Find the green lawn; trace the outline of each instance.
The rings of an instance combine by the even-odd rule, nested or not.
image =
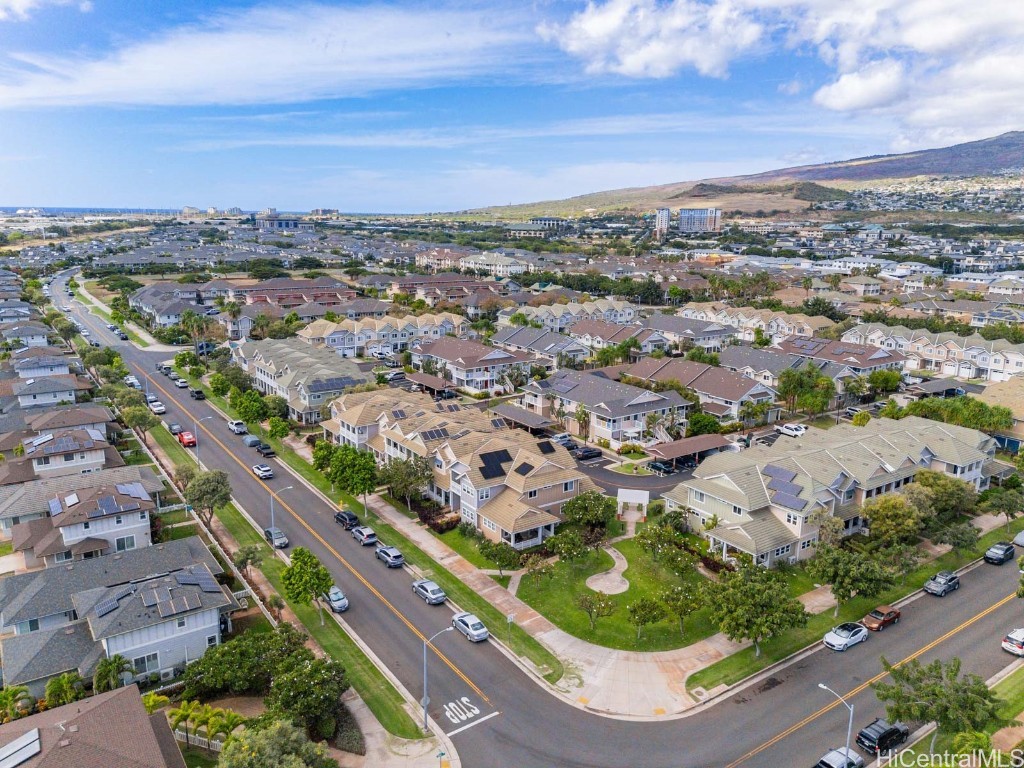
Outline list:
[[[179,509],[168,512],[163,512],[159,513],[159,516],[162,521],[164,526],[172,525],[178,523],[185,522],[191,519],[191,516],[183,509]]]
[[[516,596],[529,604],[562,629],[577,637],[606,647],[636,651],[660,651],[674,649],[709,636],[718,630],[708,619],[708,609],[704,608],[687,618],[684,637],[680,635],[678,621],[671,617],[645,628],[640,643],[636,642],[636,629],[628,621],[627,605],[641,597],[656,597],[666,589],[683,583],[683,579],[656,562],[631,539],[614,545],[627,559],[629,566],[624,575],[631,585],[626,592],[611,596],[616,605],[615,614],[597,620],[596,629],[591,630],[588,617],[575,605],[576,596],[588,590],[584,582],[591,575],[609,569],[613,561],[608,554],[600,550],[593,552],[582,562],[575,564],[557,563],[550,579],[523,578]],[[700,581],[704,578],[694,572],[687,580]]]
[[[482,555],[479,549],[479,540],[475,538],[469,538],[462,535],[456,528],[443,534],[436,534],[441,540],[465,559],[478,568],[488,570],[496,570],[498,566]]]
[[[0,541],[0,557],[5,556],[13,552],[13,545],[12,541]]]
[[[267,618],[260,612],[255,612],[232,620],[233,631],[237,634],[244,632],[268,633],[273,631],[273,626]]]
[[[686,682],[689,689],[700,687],[708,690],[722,683],[731,685],[747,677],[819,640],[832,626],[843,621],[858,621],[877,605],[894,602],[920,588],[929,577],[941,570],[955,570],[978,558],[991,544],[1007,539],[1024,528],[1024,518],[1011,522],[1011,534],[1007,535],[1005,527],[1001,527],[983,536],[974,550],[966,553],[951,552],[920,567],[907,577],[905,584],[895,586],[877,598],[855,598],[841,608],[838,619],[829,611],[810,618],[806,627],[791,631],[762,643],[761,658],[755,658],[753,649],[749,648],[732,655],[692,675]]]
[[[620,456],[624,459],[638,460],[644,458],[647,454],[642,451],[632,451],[620,454]]]
[[[491,578],[498,583],[503,587],[507,589],[511,580],[511,576],[506,576],[492,575]]]
[[[199,528],[197,524],[190,524],[188,525],[182,525],[171,528],[164,529],[163,534],[165,540],[176,540],[190,537],[199,534]]]
[[[804,424],[822,429],[829,429],[836,426],[836,421],[834,416],[823,416],[811,420],[805,421]]]
[[[194,747],[187,747],[179,741],[179,746],[181,750],[185,763],[188,768],[216,768],[218,760],[216,753]]]
[[[174,466],[191,465],[195,462],[194,456],[179,443],[175,436],[171,435],[169,431],[161,424],[148,432],[148,436],[154,439],[168,457]]]
[[[623,474],[628,475],[644,476],[653,474],[650,470],[643,466],[636,464],[625,464],[611,467],[612,471]]]
[[[790,596],[797,597],[815,589],[816,588],[814,579],[810,576],[805,567],[801,566],[794,566],[785,570],[790,588]]]

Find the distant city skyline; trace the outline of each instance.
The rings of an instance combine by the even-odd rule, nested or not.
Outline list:
[[[143,208],[226,207],[419,213],[556,199],[610,189],[759,172],[781,167],[953,144],[1024,128],[1024,4],[975,0],[968,15],[955,0],[594,0],[590,3],[549,0],[519,6],[493,2],[351,2],[275,5],[237,0],[140,4],[126,0],[0,0],[0,206]]]

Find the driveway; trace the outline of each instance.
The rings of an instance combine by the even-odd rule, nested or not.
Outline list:
[[[619,473],[607,468],[608,460],[599,460],[595,462],[578,463],[579,468],[610,496],[616,497],[619,488],[646,490],[650,492],[652,500],[660,498],[663,493],[675,487],[683,480],[692,476],[692,470],[681,470],[669,476],[648,475],[642,476]]]

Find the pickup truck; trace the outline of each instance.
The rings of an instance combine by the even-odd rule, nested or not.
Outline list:
[[[229,428],[235,435],[247,434],[247,427],[244,421],[238,420],[228,420],[227,424]]]

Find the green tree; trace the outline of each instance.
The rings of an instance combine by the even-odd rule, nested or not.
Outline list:
[[[63,673],[48,680],[45,687],[45,696],[48,709],[71,703],[82,697],[84,684],[82,679],[77,671]]]
[[[282,612],[285,607],[285,603],[281,596],[276,593],[269,596],[265,602],[268,609],[280,623]]]
[[[200,473],[189,483],[184,492],[186,501],[197,512],[208,528],[211,524],[215,510],[230,503],[232,490],[227,474],[220,469]]]
[[[7,685],[0,692],[0,712],[5,712],[9,720],[17,719],[28,706],[31,702],[32,698],[27,687],[22,685]]]
[[[877,697],[885,706],[889,721],[935,722],[937,727],[932,737],[930,752],[934,754],[935,740],[940,732],[950,735],[967,731],[981,730],[989,726],[1003,724],[999,713],[999,699],[980,676],[973,674],[961,674],[961,660],[955,657],[946,662],[939,658],[924,666],[917,658],[901,665],[892,665],[882,656],[882,666],[890,679],[872,685]]]
[[[142,695],[142,701],[147,713],[151,715],[171,702],[170,698],[155,691],[151,691]]]
[[[721,424],[714,416],[704,413],[695,413],[689,416],[685,437],[690,437],[708,434],[719,434],[721,431]]]
[[[660,596],[661,601],[667,611],[678,619],[681,638],[685,634],[684,622],[686,618],[701,608],[704,602],[702,591],[694,582],[684,582],[683,584],[666,590]]]
[[[304,547],[298,547],[292,552],[290,565],[285,568],[282,574],[282,579],[287,597],[297,603],[306,605],[316,601],[319,610],[321,625],[324,623],[322,607],[320,596],[328,592],[333,583],[333,578],[328,570],[313,553]]]
[[[199,701],[183,699],[178,707],[171,709],[168,713],[172,732],[178,729],[179,726],[184,726],[183,729],[186,739],[186,744],[190,743],[188,739],[189,735],[189,724],[193,717],[197,714],[200,709]]]
[[[567,527],[547,539],[546,544],[548,550],[559,556],[560,560],[568,563],[573,567],[588,554],[589,549],[580,533],[573,528]]]
[[[523,566],[526,575],[537,581],[544,577],[550,577],[553,573],[553,569],[550,563],[545,558],[538,554],[531,554],[526,557]]]
[[[932,508],[935,518],[941,523],[950,523],[962,516],[969,516],[974,513],[977,502],[977,493],[973,485],[932,470],[922,470],[917,473],[914,481],[932,492]]]
[[[888,369],[880,369],[871,372],[867,377],[869,386],[871,390],[877,393],[887,393],[897,391],[901,382],[901,374],[898,370]]]
[[[363,495],[363,507],[367,509],[367,494],[375,490],[378,484],[376,460],[372,452],[366,451],[359,451],[354,449],[349,453],[343,453],[346,457],[349,464],[343,476],[342,482],[337,483],[341,489],[355,496]]]
[[[1002,515],[1006,518],[1006,531],[1010,534],[1010,522],[1024,511],[1024,494],[1017,490],[1010,490],[1002,489],[997,493],[993,494],[981,505],[981,509],[989,514]]]
[[[233,739],[236,730],[247,722],[247,718],[229,709],[219,709],[207,724],[207,731],[209,738],[213,739],[219,736],[224,736],[223,740],[225,744]]]
[[[337,728],[336,716],[341,704],[341,697],[349,687],[344,668],[339,662],[328,658],[316,658],[298,663],[285,664],[284,669],[275,674],[266,703],[271,710],[291,718],[319,738],[332,738]]]
[[[616,607],[615,602],[605,593],[599,591],[593,592],[588,590],[577,595],[575,599],[576,606],[588,616],[592,632],[596,629],[596,622],[598,618],[603,618],[613,614]]]
[[[270,417],[277,417],[286,421],[289,416],[289,410],[288,401],[283,397],[279,395],[264,395],[263,399],[267,407],[267,415]]]
[[[668,524],[651,524],[645,526],[635,536],[636,544],[644,551],[650,554],[652,559],[657,562],[663,554],[679,548],[682,539],[677,530]]]
[[[494,563],[499,568],[499,575],[503,575],[503,570],[517,568],[521,565],[522,553],[518,551],[508,544],[504,542],[494,542],[485,539],[479,543],[479,551],[484,557]]]
[[[184,490],[193,479],[195,478],[199,471],[196,465],[188,464],[175,465],[173,472],[173,478],[178,487]]]
[[[324,440],[318,440],[314,445],[312,451],[312,464],[317,471],[324,472],[330,466],[331,460],[336,450],[336,446],[329,442]]]
[[[636,641],[640,641],[643,628],[662,620],[666,614],[665,607],[655,599],[647,597],[641,597],[627,606],[629,623],[636,627],[637,632]]]
[[[867,519],[872,538],[886,545],[891,545],[915,541],[923,528],[924,522],[924,513],[903,495],[890,493],[875,497],[867,501],[862,508],[862,515]]]
[[[209,386],[212,393],[216,396],[222,397],[228,394],[231,385],[228,379],[222,373],[217,372],[210,374],[209,381]]]
[[[763,348],[771,345],[771,338],[760,328],[755,328],[754,341],[753,339],[752,346],[756,348]]]
[[[871,421],[872,417],[870,413],[866,411],[862,411],[855,414],[852,419],[853,426],[860,427],[864,427]]]
[[[251,544],[240,547],[233,555],[232,562],[248,579],[250,567],[258,567],[262,561],[262,556],[261,547],[255,544]]]
[[[867,392],[869,388],[868,380],[863,375],[858,375],[843,381],[844,394],[848,400],[859,401]]]
[[[411,500],[414,495],[419,495],[422,490],[433,479],[433,470],[426,457],[414,456],[408,459],[391,458],[389,462],[380,471],[380,481],[390,488],[392,496],[405,499],[406,507],[411,509]]]
[[[892,573],[894,577],[898,577],[900,585],[905,584],[906,577],[915,570],[921,561],[923,555],[916,545],[902,543],[888,546],[878,551],[877,556],[880,563]]]
[[[226,744],[217,763],[218,768],[265,768],[272,766],[283,768],[338,768],[338,762],[328,756],[323,745],[312,743],[303,731],[285,720],[279,720],[262,729],[247,729]]]
[[[593,530],[597,529],[605,530],[615,518],[616,512],[616,505],[615,501],[605,496],[599,491],[587,491],[577,495],[564,504],[561,511],[566,523]]]
[[[141,435],[144,442],[148,443],[147,432],[160,424],[160,420],[147,408],[142,406],[131,406],[122,410],[121,415],[122,419],[128,428],[133,429]]]
[[[271,416],[268,423],[268,434],[271,438],[278,439],[283,439],[290,433],[290,427],[288,421],[277,416]]]
[[[983,731],[966,731],[958,733],[953,737],[951,747],[953,753],[957,755],[966,757],[976,755],[980,753],[989,753],[992,749],[992,739],[990,735]]]
[[[583,439],[586,444],[590,431],[590,414],[584,403],[579,403],[574,412],[573,417],[577,424],[578,433]]]
[[[99,693],[116,689],[124,684],[123,675],[132,675],[136,672],[133,664],[126,658],[118,653],[108,658],[101,659],[97,664],[93,679],[93,689],[95,693]]]
[[[966,521],[948,524],[938,531],[932,538],[936,544],[948,544],[954,551],[965,552],[973,550],[978,544],[980,532],[974,525]]]
[[[267,404],[256,390],[249,390],[241,393],[237,398],[232,397],[231,406],[238,414],[241,419],[246,422],[259,424],[267,417]]]
[[[836,601],[834,616],[838,616],[839,609],[855,596],[875,597],[891,585],[891,576],[874,557],[857,551],[820,545],[815,555],[808,565],[808,570],[817,581],[829,584],[832,594]]]
[[[785,576],[777,571],[749,563],[734,571],[723,571],[717,584],[712,585],[708,602],[711,607],[711,618],[730,639],[735,641],[750,640],[754,642],[755,656],[760,657],[760,643],[787,629],[804,626],[807,620],[807,614],[801,602],[789,596],[789,587]]]

